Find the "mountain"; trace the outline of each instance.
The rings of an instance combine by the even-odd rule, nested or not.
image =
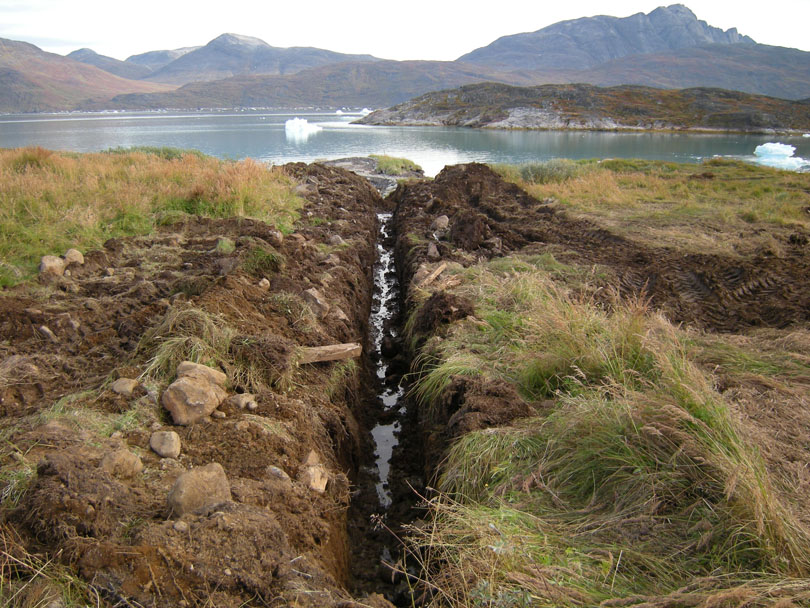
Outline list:
[[[199,49],[199,46],[187,47],[171,50],[160,50],[147,52],[130,56],[124,62],[130,63],[148,68],[150,72],[155,71],[161,68],[189,52]]]
[[[107,72],[123,78],[132,79],[140,79],[150,74],[152,70],[147,67],[119,60],[99,54],[88,48],[82,48],[68,54],[67,57],[76,61],[97,67]]]
[[[350,61],[374,61],[378,59],[370,55],[350,55],[309,47],[299,47],[283,48],[273,47],[258,38],[233,34],[223,34],[202,47],[184,54],[147,77],[149,81],[178,84],[219,80],[240,75],[277,75],[292,74],[310,68],[324,65]]]
[[[239,76],[212,82],[190,83],[172,92],[149,94],[127,94],[118,96],[103,107],[119,109],[151,109],[168,108],[183,109],[237,107],[313,107],[372,106],[383,107],[404,101],[422,93],[470,83],[504,79],[516,84],[532,83],[520,74],[502,74],[484,67],[448,62],[416,61],[381,61],[374,62],[342,63],[313,68],[295,74],[262,76]],[[85,109],[103,109],[92,105]]]
[[[679,4],[656,9],[648,14],[640,13],[624,18],[598,16],[560,22],[534,32],[502,37],[490,44],[462,56],[457,60],[503,70],[530,70],[549,69],[580,70],[591,68],[609,61],[629,56],[670,51],[709,44],[755,44],[751,38],[740,35],[735,28],[726,31],[713,27],[700,20],[685,6]]]
[[[45,52],[32,44],[0,38],[0,112],[24,112],[49,111],[71,109],[88,98],[107,99],[122,93],[135,92],[143,93],[169,90],[173,87],[160,84],[129,80],[118,77],[92,66],[55,54]]]
[[[383,125],[429,125],[507,128],[610,130],[678,129],[768,132],[772,130],[799,131],[810,129],[810,104],[717,89],[699,88],[679,90],[665,90],[647,87],[627,86],[604,88],[581,84],[522,87],[486,83],[466,86],[454,90],[434,92],[385,110],[379,110],[358,121],[362,124]]]

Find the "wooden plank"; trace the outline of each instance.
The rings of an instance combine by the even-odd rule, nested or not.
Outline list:
[[[447,263],[442,263],[427,277],[420,283],[419,287],[424,287],[428,285],[434,281],[447,267]]]
[[[303,347],[300,351],[299,363],[311,363],[342,360],[360,357],[362,353],[362,346],[358,343],[347,343],[316,347]]]

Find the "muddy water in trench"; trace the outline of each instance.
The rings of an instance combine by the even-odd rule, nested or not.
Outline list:
[[[351,526],[353,574],[355,591],[380,593],[397,605],[412,605],[406,582],[389,565],[398,561],[401,544],[397,537],[401,525],[410,521],[417,515],[414,506],[423,487],[421,453],[415,413],[408,402],[403,377],[409,368],[401,348],[400,329],[400,291],[395,264],[392,213],[378,213],[377,259],[373,268],[374,289],[370,316],[368,341],[370,388],[367,398],[369,410],[372,414],[368,423],[373,453],[361,467],[352,501],[352,522]]]

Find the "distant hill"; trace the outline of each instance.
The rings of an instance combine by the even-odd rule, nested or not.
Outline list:
[[[460,57],[458,61],[482,65],[501,70],[585,70],[627,56],[657,53],[710,44],[755,44],[751,38],[741,35],[733,28],[726,31],[713,27],[700,20],[685,6],[678,4],[667,7],[661,7],[648,14],[639,13],[625,18],[598,16],[560,22],[534,32],[506,36]]]
[[[34,45],[0,38],[0,112],[26,112],[64,110],[73,108],[90,97],[99,100],[108,99],[118,94],[130,92],[152,92],[172,89],[166,85],[124,79],[89,65],[55,54],[45,52]]]
[[[331,108],[346,106],[389,106],[425,92],[459,85],[505,78],[517,84],[531,83],[519,74],[502,74],[482,67],[449,62],[411,61],[379,61],[375,62],[343,63],[305,70],[296,74],[280,76],[240,76],[213,82],[188,84],[172,92],[153,94],[122,94],[111,101],[115,109],[199,108],[226,107],[294,107],[315,106]]]
[[[149,74],[153,71],[147,67],[119,60],[99,54],[88,48],[82,48],[68,54],[67,57],[76,61],[97,67],[107,72],[123,78],[132,79],[141,79]]]
[[[156,50],[130,56],[124,62],[142,66],[148,68],[150,72],[155,71],[161,68],[189,52],[199,49],[199,46],[187,47],[171,50]]]
[[[149,81],[179,84],[219,80],[240,75],[277,75],[292,74],[309,68],[342,62],[373,61],[378,59],[370,55],[350,55],[309,47],[299,47],[283,48],[273,47],[258,38],[233,34],[223,34],[204,46],[184,54],[146,77]]]
[[[430,93],[386,110],[377,111],[357,122],[376,125],[431,125],[506,128],[621,130],[673,129],[726,130],[749,132],[767,132],[771,130],[810,130],[810,104],[718,89],[698,88],[679,90],[665,90],[647,87],[627,86],[604,88],[587,85],[549,85],[521,87],[487,83]]]

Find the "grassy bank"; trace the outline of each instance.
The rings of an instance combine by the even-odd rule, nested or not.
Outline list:
[[[196,153],[164,148],[124,150],[84,155],[52,152],[38,147],[14,150],[0,150],[0,285],[11,285],[34,275],[41,255],[59,255],[72,246],[84,251],[98,247],[110,237],[149,233],[158,225],[178,221],[188,214],[212,217],[253,217],[287,228],[294,221],[300,202],[294,193],[294,182],[279,169],[270,169],[249,159],[237,162],[219,160]]]
[[[496,169],[507,179],[516,183],[540,200],[552,199],[561,207],[578,216],[598,221],[615,232],[648,243],[673,245],[689,251],[733,254],[739,249],[736,238],[739,232],[761,227],[766,229],[798,227],[810,231],[810,196],[808,175],[757,166],[739,161],[716,159],[697,165],[640,160],[575,161],[560,159],[546,162],[516,166],[500,166]],[[754,235],[749,250],[775,245],[766,235]]]

